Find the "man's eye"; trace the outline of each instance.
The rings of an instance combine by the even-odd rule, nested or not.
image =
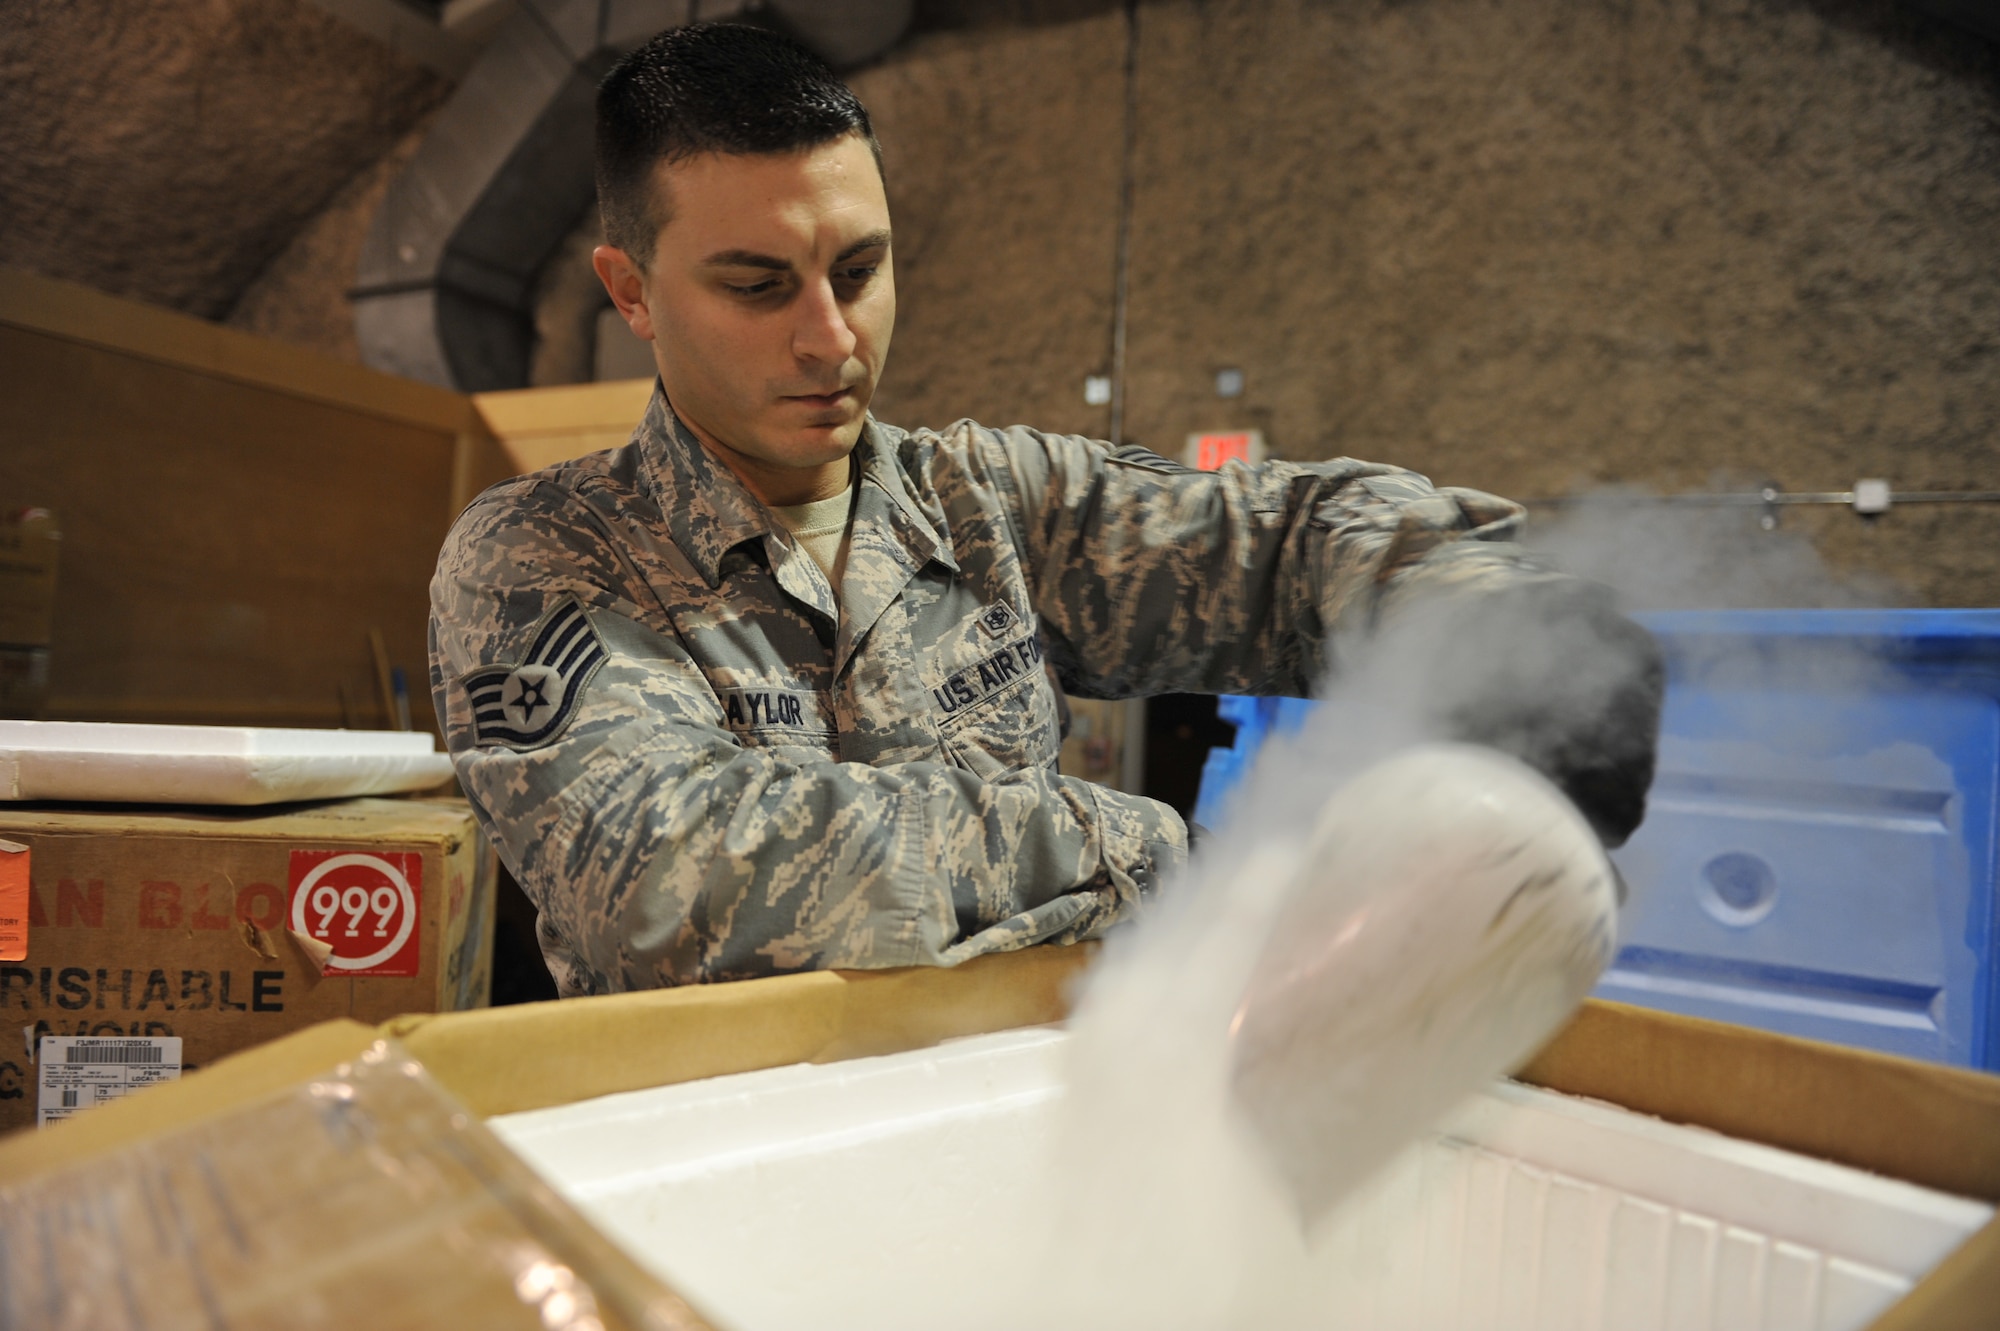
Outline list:
[[[855,285],[866,283],[878,272],[878,265],[851,267],[841,270],[839,275],[842,280]]]
[[[725,284],[728,290],[740,296],[751,297],[764,295],[776,289],[778,285],[777,279],[767,279],[751,284]]]

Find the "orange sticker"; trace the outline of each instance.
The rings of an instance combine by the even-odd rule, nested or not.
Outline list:
[[[30,904],[30,852],[27,846],[0,839],[0,961],[22,961],[27,957]]]

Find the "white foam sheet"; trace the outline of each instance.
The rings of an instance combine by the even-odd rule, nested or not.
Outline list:
[[[1512,1083],[1499,1083],[1459,1109],[1438,1132],[1397,1158],[1296,1255],[1283,1296],[1247,1312],[1242,1325],[1639,1331],[1839,1331],[1862,1328],[1990,1217],[1992,1207],[1835,1165]],[[1060,1102],[1062,1032],[1042,1028],[967,1039],[927,1051],[827,1065],[784,1067],[491,1119],[491,1127],[630,1252],[735,1331],[860,1327],[976,1327],[1029,1324],[993,1296],[1046,1270],[1051,1219],[1037,1169]],[[1059,1315],[1047,1310],[1031,1324],[1058,1328]]]
[[[0,721],[0,800],[171,803],[242,805],[395,793],[437,787],[452,777],[450,757],[436,751],[434,738],[425,732],[326,730],[72,722]]]

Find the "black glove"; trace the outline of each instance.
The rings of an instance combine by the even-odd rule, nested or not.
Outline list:
[[[1497,748],[1535,767],[1571,798],[1609,849],[1623,844],[1641,823],[1654,773],[1665,675],[1662,654],[1651,633],[1616,611],[1608,588],[1583,581],[1553,580],[1520,584],[1427,607],[1421,617],[1441,634],[1424,636],[1435,653],[1424,672],[1434,720],[1447,737]]]

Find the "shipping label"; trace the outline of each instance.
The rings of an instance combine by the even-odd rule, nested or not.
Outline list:
[[[43,1128],[85,1110],[160,1082],[178,1080],[182,1070],[182,1039],[172,1036],[108,1038],[51,1035],[40,1038],[37,1059],[39,1074],[37,1124]]]
[[[422,854],[341,850],[292,850],[290,857],[290,928],[332,947],[325,973],[355,976],[417,976],[421,959],[419,922],[422,884]]]
[[[20,961],[26,959],[32,898],[30,883],[30,847],[0,838],[0,961]]]

